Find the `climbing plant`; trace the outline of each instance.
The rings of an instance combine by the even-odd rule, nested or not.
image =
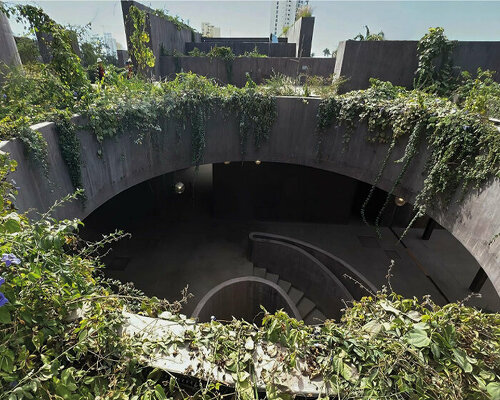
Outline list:
[[[410,91],[386,82],[371,80],[372,85],[368,90],[355,91],[339,96],[333,96],[322,101],[318,111],[318,125],[319,157],[322,157],[322,143],[327,128],[333,124],[344,126],[344,140],[346,145],[358,124],[366,124],[369,141],[388,144],[388,152],[381,166],[374,185],[362,207],[362,215],[365,220],[364,210],[371,198],[374,189],[391,159],[396,143],[406,136],[408,138],[403,157],[395,162],[401,165],[400,172],[388,194],[386,201],[377,218],[377,225],[391,196],[399,185],[420,148],[420,143],[425,143],[429,154],[425,170],[424,184],[414,203],[417,212],[420,216],[432,207],[447,207],[457,192],[461,192],[460,199],[470,188],[478,188],[489,179],[500,176],[500,136],[496,128],[486,120],[446,99],[438,98],[432,94],[416,90]]]
[[[152,50],[148,45],[150,38],[146,28],[146,23],[147,17],[146,12],[141,10],[133,5],[129,7],[128,20],[131,25],[132,29],[129,36],[130,47],[129,51],[132,58],[135,62],[137,71],[144,76],[147,74],[148,67],[151,68],[155,66],[155,58]]]
[[[428,33],[420,40],[417,46],[418,60],[418,66],[415,74],[414,85],[415,88],[432,92],[441,95],[448,95],[456,86],[456,81],[453,76],[452,51],[455,43],[446,38],[443,27],[430,28]]]

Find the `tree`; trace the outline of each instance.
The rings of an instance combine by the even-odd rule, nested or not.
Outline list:
[[[22,36],[20,37],[16,37],[15,39],[21,61],[25,65],[29,63],[33,63],[40,62],[41,58],[36,40],[36,39],[26,36]]]
[[[353,40],[366,41],[380,41],[385,40],[385,35],[383,31],[378,32],[380,33],[374,34],[370,33],[369,27],[365,24],[366,33],[364,36],[361,32],[353,38]]]
[[[323,51],[323,53],[325,57],[329,57],[331,54],[330,50],[327,48],[326,47]]]

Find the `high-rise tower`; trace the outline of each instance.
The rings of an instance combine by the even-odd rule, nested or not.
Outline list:
[[[295,22],[296,14],[299,9],[309,3],[309,0],[277,0],[271,2],[271,11],[270,32],[277,36],[281,35],[285,27],[290,26]]]

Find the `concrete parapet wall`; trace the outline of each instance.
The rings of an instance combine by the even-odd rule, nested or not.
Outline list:
[[[387,151],[387,146],[368,142],[366,138],[366,127],[362,124],[352,133],[348,148],[344,150],[343,129],[332,127],[325,135],[322,157],[318,160],[316,132],[317,113],[320,100],[315,98],[279,97],[277,101],[278,115],[268,141],[258,150],[249,144],[246,155],[242,155],[237,118],[224,119],[221,112],[207,122],[204,163],[220,163],[226,161],[260,160],[264,162],[280,162],[315,167],[341,174],[369,183],[374,182]],[[61,218],[84,218],[97,208],[117,194],[139,183],[163,174],[186,168],[192,165],[191,134],[185,131],[179,141],[175,134],[175,121],[167,121],[161,133],[155,133],[153,138],[146,134],[143,144],[135,144],[133,132],[105,140],[101,147],[92,133],[83,131],[78,134],[81,143],[82,179],[87,198],[85,203],[72,203],[56,211],[55,216]],[[461,203],[453,202],[447,210],[435,209],[427,213],[459,240],[485,270],[496,289],[500,294],[500,240],[489,244],[493,236],[500,231],[500,180],[495,179],[478,191],[470,192]],[[20,188],[17,205],[21,211],[33,208],[44,212],[58,199],[73,191],[68,170],[61,156],[54,124],[47,123],[34,126],[47,138],[49,157],[49,178],[45,178],[38,167],[27,159],[22,143],[18,139],[1,143],[0,149],[11,154],[18,162],[18,170],[11,175]],[[413,162],[395,194],[412,202],[422,186],[426,151],[423,146],[418,157]],[[404,153],[404,143],[400,142],[396,148],[378,185],[382,189],[388,191],[399,174],[400,164],[395,163]],[[98,154],[102,146],[102,157]]]
[[[231,82],[229,82],[227,70],[224,61],[217,59],[213,59],[206,57],[177,57],[165,56],[160,58],[161,74],[162,78],[174,79],[176,72],[190,72],[216,79],[220,83],[231,83],[239,87],[245,86],[246,80],[246,73],[248,72],[253,80],[258,84],[271,77],[274,72],[278,72],[287,76],[296,77],[302,74],[306,74],[310,76],[316,75],[324,77],[328,77],[333,74],[335,65],[335,58],[294,58],[282,57],[278,58],[270,57],[259,58],[249,57],[238,57],[232,62]]]
[[[160,58],[162,51],[172,53],[173,51],[184,52],[186,42],[200,41],[201,35],[188,29],[178,29],[175,24],[163,18],[154,15],[152,9],[137,2],[133,1],[121,1],[128,50],[131,48],[129,38],[132,32],[133,27],[128,18],[129,8],[133,5],[145,12],[147,16],[146,20],[147,32],[150,38],[149,45],[153,52],[156,61],[153,70],[154,77],[160,77]]]
[[[370,77],[392,82],[397,85],[412,88],[414,76],[418,65],[417,47],[418,41],[357,41],[349,40],[340,43],[338,48],[335,69],[335,75],[345,77],[349,79],[342,87],[343,93],[352,90],[364,89],[368,87]],[[479,67],[496,71],[495,79],[500,83],[500,42],[456,42],[453,52],[453,63],[457,67],[456,72],[465,71],[475,73]]]
[[[264,42],[259,41],[253,42],[249,41],[245,42],[237,40],[221,40],[219,41],[213,41],[197,43],[186,43],[183,53],[187,54],[196,48],[205,53],[207,53],[214,47],[230,47],[235,55],[242,55],[246,52],[251,52],[256,49],[261,54],[271,57],[296,57],[296,44],[283,42],[278,43]]]
[[[288,30],[286,36],[289,42],[296,43],[296,57],[311,57],[312,42],[314,27],[315,17],[302,17],[296,21]]]

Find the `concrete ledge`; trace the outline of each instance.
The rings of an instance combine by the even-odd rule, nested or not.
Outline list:
[[[344,92],[369,88],[369,78],[375,78],[391,82],[396,85],[412,88],[414,76],[418,65],[417,47],[418,41],[357,41],[350,40],[339,43],[335,68],[335,77],[341,76],[350,79],[340,88]],[[457,74],[462,70],[475,74],[478,68],[493,70],[497,72],[493,79],[500,83],[500,42],[472,42],[456,42],[452,56],[454,64],[457,68]]]
[[[270,78],[274,73],[278,73],[295,78],[303,75],[329,77],[334,73],[335,63],[335,58],[306,58],[284,57],[266,57],[262,58],[246,57],[236,57],[232,63],[231,76],[228,76],[226,64],[221,59],[212,59],[208,57],[184,57],[162,56],[160,59],[160,68],[162,78],[174,79],[177,72],[191,72],[211,78],[223,84],[230,83],[238,87],[243,87],[246,82],[246,73],[249,73],[253,81],[260,85],[266,79]]]
[[[203,163],[221,163],[225,161],[256,160],[287,163],[315,167],[345,175],[369,183],[374,182],[387,151],[387,146],[371,143],[366,140],[366,125],[360,124],[352,134],[349,146],[346,150],[343,140],[344,129],[333,127],[324,134],[323,153],[321,160],[317,155],[316,117],[320,100],[312,98],[280,97],[277,101],[278,118],[274,125],[268,141],[258,149],[249,144],[246,155],[242,154],[237,120],[233,118],[224,119],[221,112],[208,121],[206,132],[206,144]],[[81,145],[82,169],[82,181],[87,197],[86,203],[74,202],[55,211],[56,218],[84,218],[105,202],[122,191],[151,178],[191,166],[191,132],[185,132],[177,141],[174,121],[166,121],[162,132],[146,135],[142,145],[134,143],[134,131],[106,141],[100,146],[93,133],[82,131],[78,133]],[[500,294],[500,240],[488,244],[500,230],[500,179],[493,179],[479,191],[471,191],[461,203],[453,201],[447,210],[435,209],[429,211],[429,215],[456,237],[475,258],[487,273],[495,288]],[[26,157],[22,143],[18,139],[3,143],[0,149],[11,154],[18,162],[18,169],[11,176],[20,188],[17,205],[22,212],[32,208],[44,212],[57,200],[74,191],[69,176],[68,170],[61,156],[54,124],[46,124],[38,129],[48,141],[49,161],[49,180],[45,178],[39,169]],[[427,151],[423,145],[396,193],[412,204],[422,185]],[[399,142],[378,185],[383,190],[389,191],[399,172],[399,165],[393,162],[403,155],[405,143]],[[102,156],[98,155],[102,146]]]

